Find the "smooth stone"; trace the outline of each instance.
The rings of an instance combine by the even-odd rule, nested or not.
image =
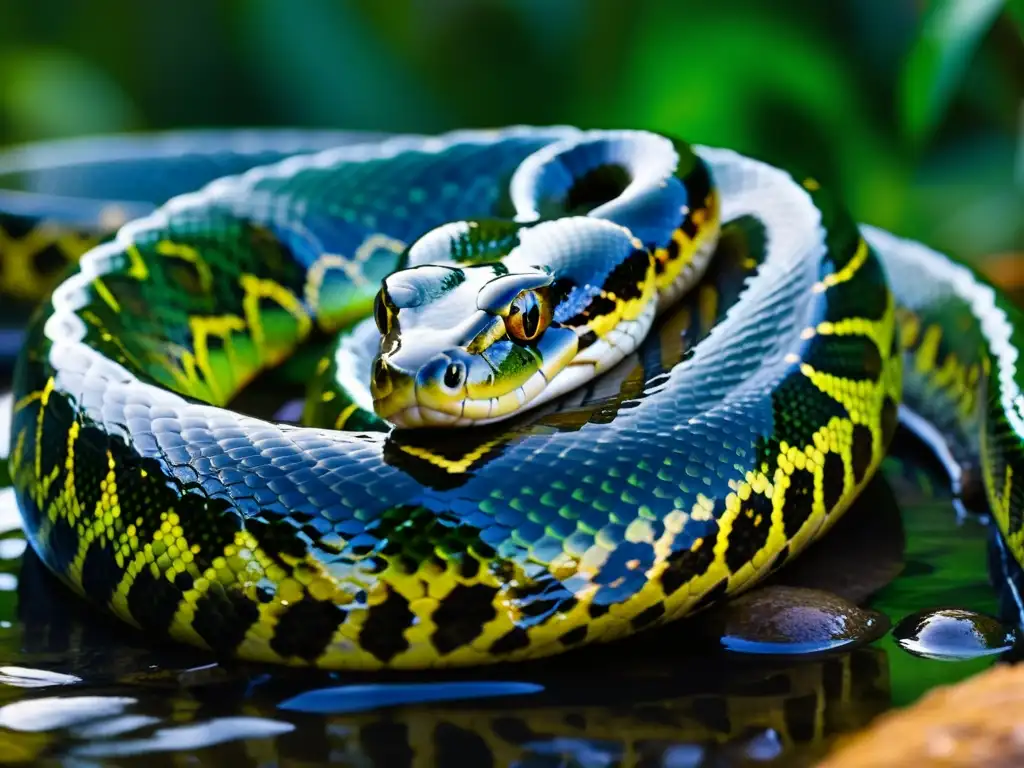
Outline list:
[[[754,590],[721,607],[710,619],[723,647],[729,651],[753,654],[778,654],[783,655],[820,653],[869,642],[881,636],[889,627],[885,616],[859,607],[850,601],[831,593],[809,588],[774,585]]]
[[[993,617],[965,609],[953,608],[944,608],[912,614],[899,621],[892,633],[900,646],[909,653],[926,658],[951,661],[971,659],[1008,651],[1015,641],[1015,633]]]
[[[862,765],[877,768],[895,768],[910,766],[924,768],[985,766],[989,768],[1024,765],[1024,739],[1021,735],[1021,714],[1024,709],[1024,664],[1014,665],[999,664],[958,684],[933,689],[911,706],[884,714],[859,733],[839,740],[833,751],[817,768],[855,768]]]

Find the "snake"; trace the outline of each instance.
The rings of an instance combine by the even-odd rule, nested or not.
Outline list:
[[[46,566],[74,591],[146,633],[251,661],[339,669],[408,669],[477,665],[545,656],[620,638],[693,614],[758,583],[824,535],[870,481],[902,420],[949,462],[957,490],[976,479],[1006,547],[1019,561],[1024,553],[1024,413],[1021,311],[970,268],[925,246],[854,221],[837,193],[816,180],[742,155],[644,130],[587,130],[560,126],[467,130],[436,136],[367,137],[218,135],[122,148],[123,139],[32,150],[0,167],[0,182],[31,187],[11,194],[21,232],[4,240],[4,289],[41,302],[18,338],[9,466],[27,538]],[[309,347],[318,351],[301,420],[265,418],[233,409],[233,401]],[[22,258],[20,274],[9,269],[9,242],[41,230],[71,267],[48,284],[25,277],[42,259]],[[41,211],[47,178],[66,196]]]

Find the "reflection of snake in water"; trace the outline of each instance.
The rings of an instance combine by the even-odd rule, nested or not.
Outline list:
[[[206,658],[165,646],[155,648],[139,635],[122,633],[112,622],[97,621],[88,608],[55,587],[32,552],[26,555],[19,586],[20,662],[74,674],[86,681],[60,693],[70,703],[79,694],[130,699],[119,720],[138,720],[137,729],[98,740],[88,737],[89,729],[52,732],[32,743],[53,760],[70,754],[85,757],[144,755],[151,765],[163,765],[155,746],[199,728],[221,732],[233,742],[189,754],[194,765],[262,764],[289,761],[319,764],[342,760],[366,766],[561,765],[671,765],[684,755],[710,763],[746,764],[742,757],[783,752],[789,761],[803,763],[821,754],[836,735],[862,727],[890,705],[889,674],[884,651],[873,646],[823,658],[761,659],[747,665],[733,655],[683,652],[687,642],[674,631],[647,633],[619,650],[597,646],[559,659],[477,670],[446,670],[442,676],[363,674],[334,681],[321,675],[263,674],[266,668],[205,664]],[[272,739],[260,735],[234,736],[226,717],[258,720],[276,727],[289,722],[296,730]],[[608,675],[594,677],[594,668],[608,668]],[[34,696],[52,695],[52,689],[40,689]],[[454,702],[443,699],[461,689]],[[375,699],[392,706],[373,706]]]
[[[965,268],[917,245],[852,223],[838,202],[816,184],[724,150],[698,149],[645,132],[583,132],[559,127],[407,137],[301,157],[213,184],[130,224],[85,256],[30,325],[16,380],[11,466],[29,538],[48,566],[74,588],[145,630],[250,659],[334,667],[464,665],[552,654],[579,644],[612,639],[670,620],[753,584],[829,528],[873,474],[895,429],[902,394],[925,434],[964,464],[979,456],[989,502],[1012,551],[1020,553],[1024,422],[1014,308]],[[695,347],[651,356],[608,397],[574,408],[573,398],[526,410],[617,364],[647,332],[656,309],[700,278],[720,220],[759,235],[760,251],[738,269],[755,272],[712,331]],[[359,325],[317,369],[305,418],[346,431],[269,423],[222,407],[260,372],[287,359],[301,343],[372,313],[381,334]],[[408,427],[489,422],[518,416],[477,430],[381,430],[379,415]],[[720,313],[699,288],[685,312]],[[372,366],[357,341],[381,338]],[[362,364],[371,392],[348,382]],[[662,334],[683,315],[662,319]]]

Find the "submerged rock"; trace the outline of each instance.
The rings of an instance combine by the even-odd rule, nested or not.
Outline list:
[[[870,727],[858,734],[841,740],[819,768],[910,766],[941,767],[968,766],[1019,766],[1024,764],[1024,738],[1021,727],[1021,713],[1024,709],[1024,665],[999,665],[958,684],[934,689],[911,707],[881,716]]]
[[[893,634],[900,646],[911,654],[936,660],[965,660],[1005,652],[1014,644],[1015,634],[998,620],[987,615],[964,609],[954,608],[943,608],[916,613],[902,619],[893,630]]]
[[[874,640],[888,629],[887,619],[880,614],[863,609],[843,598],[828,592],[808,588],[773,585],[754,590],[723,606],[710,619],[710,627],[720,635],[721,646],[731,651],[758,654],[806,654],[830,651]]]

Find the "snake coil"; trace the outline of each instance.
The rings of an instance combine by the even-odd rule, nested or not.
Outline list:
[[[827,189],[731,151],[670,142],[675,165],[632,198],[627,192],[657,154],[636,149],[654,135],[552,128],[513,128],[367,141],[327,134],[290,140],[256,137],[246,152],[239,136],[196,139],[218,145],[181,159],[179,149],[117,158],[118,145],[66,149],[53,168],[78,167],[68,176],[18,157],[0,180],[64,181],[65,200],[10,192],[1,223],[23,247],[5,246],[5,289],[28,299],[43,286],[10,271],[11,252],[32,256],[30,238],[72,252],[112,209],[86,197],[120,200],[132,221],[86,253],[30,322],[16,371],[10,466],[29,540],[50,569],[78,592],[145,631],[251,660],[345,668],[467,665],[553,654],[586,642],[606,641],[677,618],[756,583],[828,530],[873,475],[896,428],[901,403],[958,464],[979,468],[995,520],[1016,558],[1024,554],[1024,413],[1020,312],[969,269],[917,244],[854,223]],[[394,283],[424,233],[466,219],[495,222],[487,237],[465,240],[453,272],[502,261],[514,248],[495,234],[524,223],[524,195],[555,259],[581,216],[624,230],[635,268],[570,274],[522,311],[582,349],[615,348],[625,322],[641,322],[651,283],[668,299],[646,340],[592,370],[610,372],[514,419],[470,430],[383,430],[351,380],[370,382],[372,360],[351,353],[346,341],[318,368],[311,427],[261,420],[225,407],[250,381],[318,335],[370,315],[378,288]],[[524,369],[507,334],[521,332],[537,366],[547,358],[536,333],[494,323],[504,354],[495,379]],[[723,244],[704,279],[676,303],[680,275],[696,277],[720,219]],[[223,174],[230,174],[147,213],[140,209]],[[379,330],[364,322],[346,339],[380,339]],[[538,320],[544,300],[556,303],[549,319]]]

